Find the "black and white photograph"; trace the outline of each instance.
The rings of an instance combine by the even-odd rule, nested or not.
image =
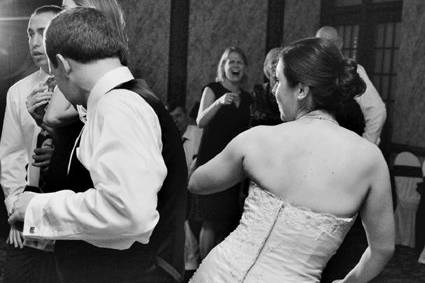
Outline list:
[[[425,88],[425,1],[419,0],[0,0],[0,283],[352,283],[425,283]]]

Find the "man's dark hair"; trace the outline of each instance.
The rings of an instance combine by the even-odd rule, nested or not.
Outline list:
[[[72,59],[80,63],[87,63],[101,59],[117,57],[123,62],[127,45],[127,43],[122,41],[117,30],[103,14],[104,13],[92,8],[82,7],[78,7],[63,12],[56,16],[51,22],[46,32],[45,37],[46,52],[51,63],[55,68],[59,65],[56,56],[58,53],[67,58]]]
[[[63,9],[59,6],[53,5],[45,5],[38,8],[32,13],[31,17],[33,17],[33,16],[45,13],[49,13],[56,14],[60,13]]]

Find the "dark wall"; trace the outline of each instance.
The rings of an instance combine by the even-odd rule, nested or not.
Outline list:
[[[392,142],[425,148],[425,86],[424,82],[425,68],[425,1],[419,0],[410,0],[408,1],[403,1],[403,7],[401,29],[401,36],[398,65],[397,70],[397,85],[394,100],[394,124]]]
[[[303,0],[179,0],[160,1],[153,0],[119,0],[126,15],[131,55],[130,66],[137,76],[143,77],[163,101],[172,100],[182,101],[189,108],[200,99],[202,85],[214,80],[218,60],[225,47],[238,44],[247,54],[249,62],[248,71],[249,79],[246,88],[251,89],[252,85],[263,81],[262,67],[264,56],[272,42],[278,46],[279,38],[285,44],[303,37],[313,36],[320,23],[321,1]],[[423,82],[425,50],[425,3],[421,0],[403,1],[402,34],[397,71],[398,76],[394,99],[393,129],[392,142],[421,147],[425,147],[425,110],[425,86]],[[62,2],[58,0],[2,0],[0,4],[0,114],[3,118],[6,91],[10,85],[34,69],[27,50],[26,28],[27,18],[11,19],[11,17],[28,17],[35,8],[43,4]],[[273,12],[277,9],[284,10],[280,14]]]
[[[301,0],[285,0],[284,24],[283,31],[283,44],[288,44],[296,40],[306,37],[310,37],[314,36],[317,30],[320,26],[320,21],[321,1]]]
[[[247,70],[248,80],[245,88],[251,89],[255,83],[261,82],[263,75],[262,66],[264,58],[266,44],[267,22],[267,1],[249,0],[192,0],[190,8],[189,33],[187,89],[187,100],[189,108],[196,101],[200,100],[202,87],[208,83],[215,80],[218,61],[226,47],[233,46],[238,46],[245,52],[248,58],[248,63]]]
[[[131,65],[138,75],[146,79],[156,93],[165,101],[180,101],[190,109],[195,102],[200,100],[202,87],[215,79],[217,64],[220,57],[225,48],[233,45],[241,47],[245,52],[249,60],[248,73],[248,80],[245,88],[251,90],[254,84],[263,82],[263,63],[265,55],[270,48],[280,46],[282,43],[313,35],[319,24],[320,16],[320,1],[302,0],[178,0],[165,1],[145,0],[119,0],[126,14],[132,56]],[[176,13],[176,4],[181,9]]]
[[[144,78],[158,96],[165,102],[167,94],[169,51],[170,21],[170,15],[171,1],[145,0],[119,0],[126,17],[130,52],[130,60],[129,64],[135,75]]]

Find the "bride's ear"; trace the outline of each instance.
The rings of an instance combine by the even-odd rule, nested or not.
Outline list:
[[[307,96],[309,94],[310,90],[309,86],[305,85],[305,84],[300,82],[297,86],[297,99],[300,100],[304,100]]]

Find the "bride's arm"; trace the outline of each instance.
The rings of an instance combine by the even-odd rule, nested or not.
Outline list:
[[[379,154],[379,159],[375,165],[371,187],[361,211],[361,215],[367,236],[368,242],[368,246],[358,263],[341,282],[368,282],[378,275],[392,256],[395,248],[395,232],[390,180],[387,166],[382,154]]]
[[[226,190],[227,189],[244,179],[245,175],[243,169],[244,147],[247,143],[246,132],[239,135],[231,141],[221,153],[205,164],[196,169],[189,179],[189,190],[194,193],[199,194],[210,194]]]
[[[56,87],[51,98],[45,114],[43,119],[43,123],[52,128],[64,126],[76,120],[78,120],[79,116],[77,111],[72,105],[65,97],[60,90]]]

